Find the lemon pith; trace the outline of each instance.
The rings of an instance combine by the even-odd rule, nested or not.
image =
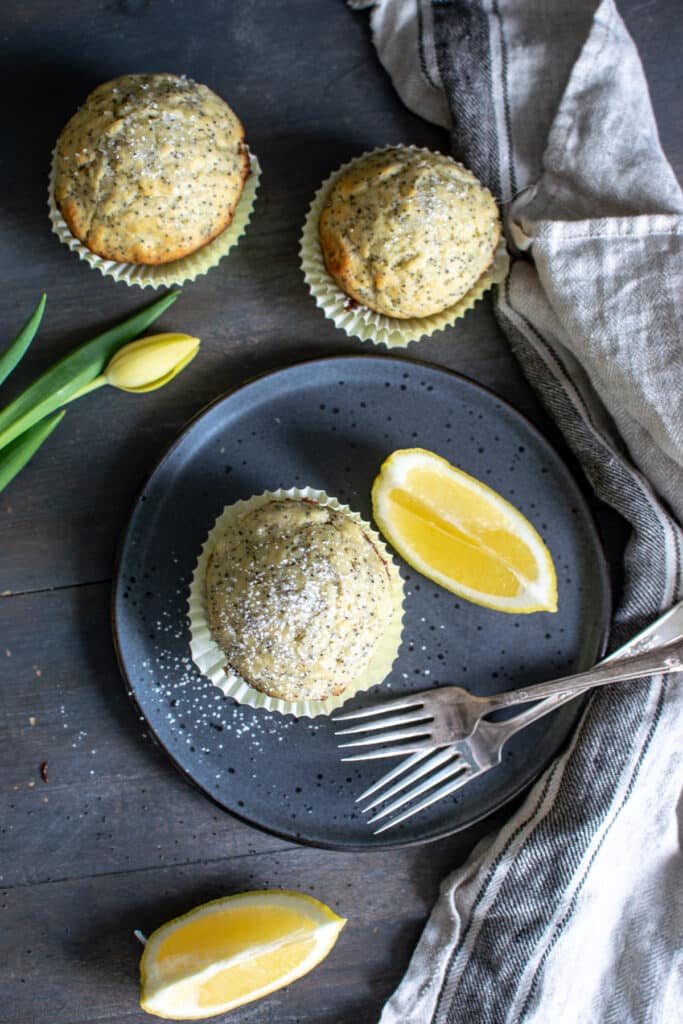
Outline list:
[[[432,452],[417,448],[398,450],[387,458],[373,484],[372,499],[375,520],[387,540],[413,568],[447,589],[473,602],[502,611],[518,613],[557,609],[556,577],[551,555],[539,534],[519,510],[494,490]]]
[[[169,1019],[199,1019],[213,1016],[265,995],[307,973],[328,954],[346,922],[323,904],[308,895],[275,890],[236,894],[207,903],[164,925],[150,936],[140,963],[142,1008],[149,1013]]]

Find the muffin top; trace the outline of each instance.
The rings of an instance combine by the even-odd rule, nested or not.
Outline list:
[[[224,652],[230,667],[254,688],[284,701],[323,700],[342,691],[365,671],[394,612],[388,567],[371,537],[358,522],[343,512],[305,499],[276,499],[244,513],[215,543],[207,565],[206,586],[207,613],[212,636]]]
[[[227,104],[204,85],[168,74],[135,74],[121,77],[97,87],[63,129],[56,148],[55,200],[72,233],[96,254],[113,261],[160,264],[185,256],[209,242],[230,224],[250,166],[241,123]]]
[[[500,222],[495,199],[470,171],[447,156],[420,150],[398,147],[362,156],[334,181],[320,217],[319,232],[325,267],[343,291],[360,304],[385,315],[397,318],[426,317],[454,305],[468,292],[493,261],[500,235]]]

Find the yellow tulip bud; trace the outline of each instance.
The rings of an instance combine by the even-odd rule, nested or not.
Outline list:
[[[194,358],[199,348],[200,342],[198,338],[176,333],[166,333],[143,338],[123,346],[112,358],[105,371],[106,380],[110,385],[128,392],[143,393],[160,388],[171,380]]]

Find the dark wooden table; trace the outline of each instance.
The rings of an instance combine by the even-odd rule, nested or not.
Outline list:
[[[149,1020],[138,1008],[136,927],[146,932],[178,913],[219,894],[275,886],[313,893],[350,919],[333,953],[323,965],[293,986],[231,1014],[230,1021],[335,1024],[372,1022],[403,973],[444,874],[462,861],[486,826],[427,846],[374,855],[329,852],[291,844],[236,821],[180,778],[163,753],[152,745],[126,697],[113,652],[108,609],[115,548],[134,498],[149,470],[189,417],[223,391],[259,372],[314,356],[365,351],[323,318],[310,299],[298,266],[297,241],[304,213],[318,182],[349,156],[383,143],[404,142],[448,149],[447,135],[410,114],[400,103],[374,54],[365,15],[351,12],[338,0],[222,4],[206,0],[95,0],[91,3],[6,0],[1,13],[3,128],[0,158],[2,340],[11,337],[46,289],[48,308],[38,340],[6,390],[8,398],[60,355],[150,301],[153,295],[103,278],[67,251],[50,232],[45,203],[49,152],[63,124],[95,84],[128,71],[174,71],[207,83],[236,107],[264,169],[254,223],[224,265],[190,285],[160,325],[200,335],[201,355],[174,385],[141,399],[107,389],[78,403],[31,465],[0,496],[0,773],[0,1020],[6,1024],[95,1024]],[[683,167],[680,60],[683,32],[678,0],[621,4],[646,66],[665,147],[679,173]],[[495,326],[486,301],[467,317],[465,330],[444,331],[408,353],[463,372],[495,389],[543,426],[543,418]]]

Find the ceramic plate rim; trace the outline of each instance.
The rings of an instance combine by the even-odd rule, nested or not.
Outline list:
[[[465,822],[447,828],[435,835],[385,838],[374,846],[370,832],[366,843],[336,842],[285,831],[263,822],[254,820],[245,813],[227,806],[188,771],[165,745],[139,703],[126,666],[116,612],[123,559],[129,542],[135,516],[146,489],[196,425],[217,407],[248,387],[278,375],[298,370],[305,366],[355,361],[391,362],[419,367],[453,378],[495,400],[523,422],[525,428],[549,450],[571,480],[583,505],[584,520],[592,533],[598,558],[597,574],[601,582],[600,604],[603,621],[597,659],[604,654],[608,641],[612,604],[609,568],[602,541],[584,490],[565,459],[537,426],[519,409],[493,389],[459,371],[411,357],[360,352],[302,359],[260,372],[241,381],[201,407],[180,429],[176,436],[161,453],[146,476],[131,505],[116,549],[111,591],[110,615],[115,653],[127,695],[150,737],[184,779],[222,811],[251,827],[296,845],[340,852],[367,852],[375,848],[377,852],[427,844],[467,831],[512,803],[533,786],[543,772],[560,753],[576,726],[590,697],[586,695],[575,700],[576,710],[573,722],[556,748],[542,760],[532,778],[523,780],[509,792],[477,811]]]

